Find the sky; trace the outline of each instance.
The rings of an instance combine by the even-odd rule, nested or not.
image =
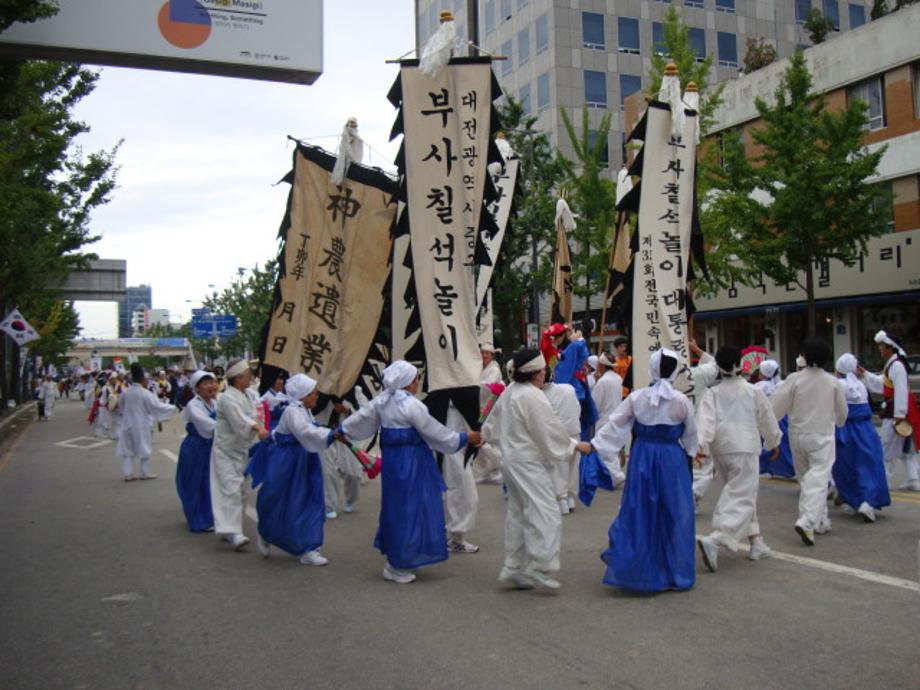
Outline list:
[[[365,163],[390,169],[399,143],[387,142],[396,112],[385,97],[397,74],[397,67],[384,61],[399,57],[414,47],[413,1],[409,0],[357,0],[347,3],[327,0],[324,4],[324,73],[310,86],[132,69],[102,67],[97,89],[79,104],[74,114],[92,129],[78,141],[85,151],[108,149],[123,140],[117,156],[118,185],[109,204],[94,211],[89,229],[103,239],[85,248],[103,258],[127,260],[127,284],[152,284],[152,308],[169,308],[172,321],[187,320],[214,284],[219,290],[238,277],[237,269],[263,263],[277,253],[277,231],[284,212],[289,186],[274,184],[290,170],[293,150],[288,135],[334,150],[344,123],[350,115],[359,119],[359,130],[366,143]],[[84,337],[114,337],[118,334],[116,303],[76,302]]]

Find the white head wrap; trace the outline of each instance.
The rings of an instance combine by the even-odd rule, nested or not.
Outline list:
[[[858,364],[857,358],[852,353],[844,353],[836,362],[835,368],[837,372],[845,375],[845,386],[849,397],[855,397],[861,394],[864,387],[856,375]]]
[[[797,356],[795,361],[797,369],[803,369],[808,365],[803,355],[801,354]]]
[[[383,382],[384,386],[387,391],[398,391],[404,389],[415,381],[418,376],[418,369],[410,363],[404,360],[398,360],[386,367],[383,372]]]
[[[291,377],[285,384],[285,392],[291,399],[298,402],[313,392],[317,385],[316,381],[310,377],[302,373],[298,373]]]
[[[608,367],[612,367],[616,366],[615,361],[611,360],[607,352],[603,352],[598,359],[598,363],[602,364]]]
[[[479,344],[480,351],[483,351],[493,353],[495,352],[495,348],[491,342],[483,342]]]
[[[196,390],[197,386],[202,380],[206,378],[210,378],[216,380],[216,376],[212,373],[207,371],[199,370],[192,374],[190,378],[190,383],[192,390]]]
[[[541,352],[538,355],[514,370],[523,373],[533,373],[546,369],[546,361]]]
[[[901,357],[906,357],[906,353],[895,340],[892,339],[884,330],[880,330],[875,334],[874,339],[875,343],[879,344],[883,343],[888,345],[896,351]]]
[[[677,354],[671,350],[666,348],[661,348],[654,352],[651,356],[649,364],[649,373],[651,381],[651,396],[650,403],[653,407],[657,407],[661,399],[668,400],[675,397],[676,393],[671,384],[676,378],[679,371],[679,366],[675,368],[668,377],[663,379],[660,372],[661,361],[663,357],[669,357],[678,361],[679,365],[679,359]]]
[[[779,363],[774,360],[765,360],[760,363],[759,368],[763,384],[761,388],[766,395],[770,396],[781,383],[781,379],[779,378],[780,368]]]
[[[598,355],[590,355],[587,360],[589,367],[593,370],[597,369],[598,362],[600,361]]]
[[[225,372],[225,376],[228,380],[240,375],[250,368],[248,364],[245,360],[238,360],[230,366]]]

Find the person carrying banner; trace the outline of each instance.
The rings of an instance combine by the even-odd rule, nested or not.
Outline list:
[[[823,371],[831,355],[829,344],[819,338],[811,338],[804,343],[805,368],[791,375],[774,393],[771,400],[776,418],[788,415],[790,444],[800,485],[798,518],[793,527],[807,546],[814,546],[816,534],[823,534],[830,531],[831,523],[827,515],[827,489],[835,454],[835,426],[844,427],[848,412],[845,396],[835,377]]]
[[[844,512],[851,515],[860,514],[865,522],[875,522],[876,512],[891,504],[884,462],[884,453],[880,438],[872,421],[872,411],[868,401],[868,392],[864,384],[857,379],[858,361],[852,353],[846,353],[837,360],[835,368],[846,397],[848,408],[848,416],[845,426],[836,432],[836,457],[832,470],[832,474],[839,499],[834,501],[836,505],[845,504]]]
[[[389,365],[383,372],[384,392],[344,420],[339,429],[343,443],[349,439],[362,440],[370,437],[379,430],[381,447],[383,452],[382,493],[379,527],[374,544],[387,559],[382,572],[383,579],[405,585],[416,579],[414,569],[448,559],[442,494],[446,487],[438,469],[432,450],[443,453],[456,452],[467,444],[479,445],[481,438],[478,432],[453,432],[435,420],[421,401],[414,397],[419,387],[418,369],[403,359]]]
[[[717,473],[726,481],[712,516],[713,531],[708,535],[698,537],[697,542],[705,565],[712,573],[717,570],[719,549],[724,546],[734,552],[738,551],[738,542],[746,537],[750,543],[749,559],[756,561],[770,554],[770,550],[761,536],[756,507],[759,482],[759,458],[762,437],[764,447],[773,449],[775,455],[782,436],[769,401],[764,393],[748,383],[741,375],[741,350],[735,346],[722,346],[716,354],[716,361],[720,370],[721,382],[706,391],[697,412],[699,450],[696,454],[696,463],[700,463],[703,457],[712,456]]]
[[[907,475],[907,482],[898,490],[920,491],[920,467],[916,455],[920,442],[920,407],[915,396],[909,389],[909,384],[906,354],[897,342],[882,330],[877,333],[874,338],[881,356],[885,363],[882,374],[873,374],[860,367],[858,373],[869,391],[884,396],[884,406],[881,413],[882,423],[880,434],[883,446],[887,478],[890,486],[898,459],[902,462]],[[910,433],[903,436],[896,431],[898,427],[909,427]]]
[[[182,410],[182,419],[186,425],[187,435],[180,447],[176,476],[176,486],[190,532],[213,531],[214,525],[210,489],[210,459],[217,413],[216,408],[217,380],[211,372],[197,371],[192,375],[189,384],[196,394]]]
[[[316,424],[311,412],[319,397],[316,380],[300,373],[291,377],[285,384],[285,392],[290,401],[272,435],[273,443],[261,444],[257,453],[264,453],[264,470],[253,474],[253,488],[258,488],[257,502],[258,522],[258,548],[263,557],[268,557],[273,545],[299,558],[303,565],[325,566],[329,560],[318,551],[323,542],[323,526],[325,519],[325,509],[322,462],[319,453],[327,449],[334,441],[334,433],[329,428]],[[259,462],[254,453],[253,462]]]
[[[616,458],[634,431],[635,435],[620,510],[609,530],[609,548],[600,556],[607,566],[603,581],[607,585],[647,592],[690,589],[695,584],[695,521],[688,456],[694,456],[698,450],[697,431],[692,402],[671,386],[678,373],[678,354],[661,347],[651,355],[649,366],[650,386],[631,393],[616,409],[590,443],[604,460]]]
[[[122,471],[125,481],[154,479],[158,476],[149,472],[149,464],[151,453],[151,438],[153,423],[165,421],[175,412],[175,407],[161,401],[145,388],[146,378],[144,370],[137,362],[131,365],[131,383],[119,396],[117,406],[121,418],[116,453],[122,462]],[[140,462],[140,476],[134,475],[133,464],[136,457]]]
[[[244,473],[248,463],[250,446],[258,439],[265,439],[270,433],[258,420],[257,402],[246,393],[252,378],[252,372],[246,360],[235,360],[229,364],[226,373],[226,390],[217,397],[217,412],[210,466],[210,490],[216,533],[232,545],[235,550],[240,550],[250,542],[243,532],[243,511],[245,498]]]
[[[784,417],[777,421],[783,436],[779,446],[779,458],[773,459],[774,454],[765,447],[760,456],[760,473],[789,478],[795,477],[795,469],[789,440],[788,427],[788,418]],[[764,360],[759,366],[760,379],[754,385],[769,398],[783,382],[780,373],[780,365],[774,360]]]
[[[505,559],[498,580],[524,590],[538,585],[549,590],[557,589],[562,585],[551,576],[559,567],[562,521],[553,481],[553,466],[568,461],[575,451],[590,452],[590,444],[576,441],[558,418],[543,391],[548,363],[539,351],[524,348],[513,356],[512,383],[499,399],[483,428],[483,439],[499,445],[502,455],[502,471],[508,495],[505,529]]]

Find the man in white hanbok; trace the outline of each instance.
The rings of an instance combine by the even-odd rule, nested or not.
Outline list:
[[[843,427],[847,421],[848,409],[845,396],[835,377],[823,370],[832,356],[829,346],[821,339],[811,338],[804,345],[805,368],[793,374],[774,392],[771,401],[776,419],[788,415],[790,445],[800,486],[798,518],[794,526],[804,543],[811,547],[815,542],[815,535],[830,532],[831,524],[827,514],[827,488],[836,454],[835,427]]]
[[[690,369],[693,382],[693,396],[694,406],[698,407],[707,389],[716,384],[719,379],[719,370],[714,357],[700,348],[692,338],[689,343],[690,351],[698,357],[698,364]],[[712,457],[708,455],[693,465],[693,482],[692,486],[695,512],[700,513],[700,501],[707,493],[714,479],[715,468]]]
[[[749,559],[757,560],[769,554],[770,550],[761,536],[756,507],[759,479],[759,462],[762,437],[765,448],[777,449],[782,435],[767,396],[741,377],[741,350],[734,346],[724,346],[715,354],[722,378],[720,383],[707,390],[698,408],[697,417],[699,449],[695,457],[698,464],[704,456],[710,456],[725,483],[713,513],[711,534],[697,539],[706,566],[713,572],[717,569],[719,547],[725,546],[734,552],[738,550],[738,542],[746,537],[750,543]]]
[[[581,429],[580,420],[581,408],[574,387],[569,384],[558,384],[551,381],[551,372],[548,368],[543,390],[556,416],[566,430],[570,438],[577,442],[580,438]],[[551,465],[556,496],[561,514],[566,515],[574,511],[578,492],[579,475],[578,470],[578,454],[574,451],[568,459]]]
[[[59,397],[58,384],[52,380],[51,376],[46,376],[43,381],[39,389],[38,397],[44,403],[44,419],[50,421],[52,418],[56,399]]]
[[[445,524],[448,534],[448,551],[452,553],[472,554],[479,552],[479,546],[466,541],[466,534],[472,530],[475,525],[478,508],[478,491],[473,473],[472,463],[465,463],[465,448],[457,452],[443,454],[442,475],[447,489],[444,494],[444,504]],[[451,401],[448,406],[447,416],[445,426],[453,432],[469,432],[469,426],[463,416]]]
[[[116,453],[122,462],[122,472],[125,481],[154,479],[158,476],[150,472],[149,465],[151,453],[151,438],[153,423],[167,420],[176,411],[175,407],[161,401],[146,388],[146,376],[141,366],[135,362],[131,367],[132,383],[120,395],[117,403],[120,420]],[[140,459],[140,477],[134,473],[134,458]]]
[[[598,357],[596,373],[597,379],[591,394],[598,411],[597,431],[603,427],[618,406],[622,402],[623,388],[623,378],[615,371],[616,363],[605,351]],[[615,486],[625,481],[625,477],[619,457],[610,461],[604,460]]]
[[[243,533],[243,513],[245,497],[244,474],[249,459],[248,452],[255,440],[267,438],[269,432],[258,421],[257,402],[247,393],[253,373],[245,360],[237,360],[229,365],[226,374],[227,387],[217,400],[217,417],[210,466],[211,499],[216,533],[238,550],[248,544],[249,540]]]
[[[483,444],[480,448],[473,464],[474,477],[477,483],[484,483],[501,484],[501,455],[498,447],[488,444]],[[492,397],[492,394],[488,387],[491,384],[499,384],[504,383],[501,368],[495,358],[495,349],[491,343],[485,342],[480,345],[483,368],[480,375],[480,409],[483,409]]]

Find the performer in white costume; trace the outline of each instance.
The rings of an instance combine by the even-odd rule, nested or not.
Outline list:
[[[176,408],[157,399],[155,395],[146,389],[146,376],[142,367],[135,362],[131,367],[132,382],[119,397],[117,405],[121,418],[116,453],[122,462],[122,471],[125,482],[139,478],[134,472],[134,460],[138,457],[140,464],[140,480],[156,479],[157,475],[150,472],[149,467],[151,452],[151,435],[154,422],[166,421],[175,412]]]

